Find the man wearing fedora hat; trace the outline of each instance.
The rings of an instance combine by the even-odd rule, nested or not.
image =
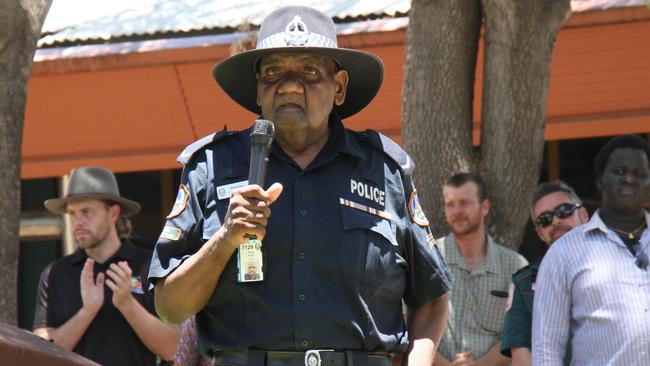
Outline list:
[[[152,299],[146,294],[148,269],[151,256],[150,251],[137,247],[127,239],[121,240],[117,223],[140,212],[140,204],[120,196],[116,178],[110,170],[99,167],[83,167],[72,171],[66,195],[62,198],[45,200],[44,206],[51,212],[69,215],[72,231],[79,248],[74,253],[57,260],[46,267],[41,276],[38,290],[34,326],[34,333],[59,345],[82,355],[103,365],[155,365],[157,355],[163,359],[170,359],[175,352],[179,339],[179,330],[176,326],[164,323],[156,317]]]
[[[191,144],[178,158],[184,167],[177,199],[154,250],[149,277],[154,286],[156,308],[161,317],[174,323],[196,314],[201,351],[215,356],[215,365],[353,365],[390,365],[392,356],[406,354],[409,364],[431,364],[446,320],[447,296],[452,276],[436,248],[412,181],[413,161],[394,141],[374,131],[356,132],[346,129],[340,120],[361,111],[375,96],[383,79],[383,64],[377,56],[366,52],[337,47],[335,26],[328,16],[310,7],[288,6],[270,13],[262,23],[256,48],[225,59],[212,70],[217,83],[237,104],[275,124],[276,133],[269,157],[266,185],[248,185],[251,131],[232,132],[224,130]],[[256,258],[258,278],[249,280],[242,274],[251,258]],[[402,299],[409,311],[407,325],[402,315]],[[253,235],[261,242],[246,241]]]

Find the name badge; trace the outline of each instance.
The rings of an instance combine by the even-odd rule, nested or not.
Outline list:
[[[237,188],[243,187],[247,185],[248,185],[248,180],[244,180],[246,181],[242,181],[229,184],[225,185],[219,186],[216,188],[217,194],[217,196],[219,200],[228,199],[232,196],[232,191]]]
[[[238,282],[256,282],[265,280],[264,279],[262,247],[262,242],[257,239],[247,239],[247,241],[239,246],[238,251]]]

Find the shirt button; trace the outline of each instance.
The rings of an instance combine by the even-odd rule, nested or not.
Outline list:
[[[304,252],[299,252],[298,257],[300,258],[298,259],[304,260],[306,256]]]
[[[307,347],[309,344],[308,340],[304,339],[306,340],[302,340],[302,343],[301,343],[303,347]]]
[[[300,301],[304,301],[306,298],[307,297],[303,294],[300,294],[298,297]]]
[[[304,217],[307,216],[308,213],[307,210],[303,210],[305,209],[301,210],[300,209],[300,213],[299,211],[300,216]]]

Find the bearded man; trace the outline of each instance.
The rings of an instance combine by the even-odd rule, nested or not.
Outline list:
[[[47,266],[40,277],[34,323],[34,333],[66,349],[71,350],[102,365],[131,365],[154,366],[158,358],[169,360],[174,355],[180,338],[180,329],[176,326],[165,323],[156,316],[152,297],[146,291],[148,285],[147,276],[151,255],[150,251],[136,246],[127,239],[129,229],[125,219],[141,211],[138,203],[120,196],[116,179],[112,171],[101,167],[85,167],[72,170],[66,196],[50,199],[43,204],[50,212],[69,215],[72,230],[78,249],[73,253],[57,260]]]
[[[521,255],[495,242],[485,231],[485,218],[489,212],[490,206],[484,183],[480,176],[469,173],[458,173],[449,178],[443,186],[444,206],[445,217],[452,231],[449,235],[436,241],[455,279],[454,288],[450,291],[448,323],[436,356],[436,365],[470,365],[474,364],[497,365],[507,365],[510,359],[500,354],[500,341],[510,281],[513,273],[528,264]]]

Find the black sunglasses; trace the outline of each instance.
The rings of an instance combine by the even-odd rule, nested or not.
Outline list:
[[[550,211],[546,211],[540,214],[535,220],[535,225],[539,228],[543,228],[547,227],[552,224],[553,216],[563,219],[570,217],[574,213],[576,209],[582,207],[582,205],[578,203],[573,204],[571,203],[564,203],[557,206],[554,210]]]
[[[642,250],[641,245],[641,244],[637,242],[638,243],[631,246],[632,252],[634,254],[635,258],[635,264],[640,268],[645,270],[647,267],[649,263],[649,259],[647,254]]]

